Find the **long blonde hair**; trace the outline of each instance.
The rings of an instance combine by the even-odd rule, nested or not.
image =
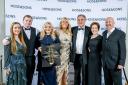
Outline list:
[[[47,25],[50,25],[51,27],[52,32],[51,32],[50,36],[51,35],[53,39],[55,39],[57,34],[56,31],[55,31],[53,26],[51,22],[45,22],[42,28],[42,31],[40,33],[40,38],[43,39],[46,34],[46,33],[45,29]]]
[[[71,36],[72,36],[71,27],[69,20],[67,17],[63,17],[60,22],[60,30],[61,30],[67,34]],[[64,21],[68,22],[68,26],[66,30],[65,32],[62,26],[62,22]]]
[[[20,26],[21,31],[20,32],[18,36],[19,40],[20,40],[21,44],[23,44],[25,48],[24,49],[25,53],[26,51],[26,44],[25,44],[22,32],[21,25],[19,22],[13,22],[11,25],[10,29],[11,37],[11,51],[14,55],[16,53],[17,45],[16,44],[16,40],[14,35],[13,30],[14,25],[19,24]]]

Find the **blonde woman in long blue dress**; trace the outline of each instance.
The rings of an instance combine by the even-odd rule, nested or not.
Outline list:
[[[68,72],[68,68],[69,58],[70,53],[71,41],[72,33],[71,32],[71,28],[68,18],[64,17],[63,17],[60,22],[60,26],[58,32],[59,33],[59,37],[61,44],[61,51],[60,49],[61,54],[60,59],[61,57],[61,65],[56,69],[58,70],[57,73],[58,85],[68,85],[67,78],[68,80],[68,74],[67,76]]]
[[[18,22],[13,22],[10,30],[11,34],[11,37],[8,39],[10,43],[9,44],[4,46],[5,63],[4,67],[6,71],[7,77],[7,85],[26,85],[27,80],[26,77],[26,64],[24,55],[25,53],[26,47],[23,37],[20,23]]]

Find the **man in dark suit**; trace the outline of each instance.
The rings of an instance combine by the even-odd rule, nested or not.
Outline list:
[[[86,20],[86,16],[82,14],[81,14],[77,16],[77,22],[78,26],[72,27],[72,34],[73,32],[72,39],[72,47],[71,52],[70,61],[73,62],[74,66],[74,73],[75,71],[74,76],[74,85],[80,85],[82,83],[82,85],[87,85],[87,44],[90,31],[90,28],[89,27],[85,25]],[[81,81],[82,79],[82,82]]]
[[[121,69],[123,69],[124,63],[125,65],[126,53],[125,37],[125,33],[123,31],[119,30],[116,28],[114,26],[115,23],[113,18],[111,17],[107,17],[105,22],[106,24],[106,26],[107,30],[103,32],[102,50],[103,67],[104,73],[105,85],[122,85],[122,79],[121,75],[122,77]]]
[[[35,65],[35,55],[34,57],[35,51],[35,42],[36,36],[38,32],[39,31],[35,30],[37,29],[31,26],[32,24],[32,20],[33,22],[32,16],[28,15],[25,15],[23,18],[23,28],[22,26],[23,30],[23,35],[27,48],[25,56],[26,63],[27,69],[27,74],[26,72],[27,76],[27,85],[31,85],[34,71]]]

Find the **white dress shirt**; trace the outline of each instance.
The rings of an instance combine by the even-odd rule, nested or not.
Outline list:
[[[30,30],[25,30],[25,28],[23,26],[24,31],[28,39],[30,39],[30,34],[31,36],[31,28],[26,28],[29,29],[30,29]]]
[[[115,29],[116,28],[112,28],[108,33],[107,31],[107,39]]]
[[[29,40],[31,35],[31,28],[27,28],[30,29],[30,30],[25,30],[25,27],[23,27],[24,32],[25,32],[27,37],[28,37]],[[39,32],[36,28],[36,36]]]
[[[78,30],[77,32],[76,45],[76,54],[82,54],[83,47],[84,35],[85,30]],[[78,29],[80,29],[79,27]]]

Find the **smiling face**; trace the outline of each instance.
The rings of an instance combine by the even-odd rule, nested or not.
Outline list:
[[[113,27],[114,29],[114,23],[115,25],[114,19],[112,17],[108,17],[108,19],[107,17],[105,23],[108,31],[110,31]]]
[[[51,33],[53,30],[53,28],[51,24],[50,23],[46,23],[44,27],[44,30],[47,35],[51,34]]]
[[[23,22],[24,27],[26,28],[30,28],[32,24],[32,18],[30,17],[24,17]]]
[[[77,19],[77,23],[79,27],[83,27],[85,24],[86,18],[82,16],[78,16]]]
[[[92,24],[91,31],[93,35],[97,35],[99,30],[97,25],[95,23],[93,26]]]
[[[67,29],[69,24],[68,25],[68,21],[64,20],[63,19],[61,23],[62,29]]]
[[[65,19],[63,19],[60,24],[61,24],[61,28],[63,29],[67,29],[69,25],[69,22]]]
[[[18,24],[14,24],[12,30],[14,36],[18,36],[20,34],[21,30],[21,26]]]

